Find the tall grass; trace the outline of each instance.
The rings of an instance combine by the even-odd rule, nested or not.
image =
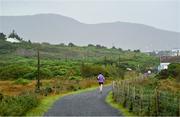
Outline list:
[[[2,100],[0,100],[0,116],[21,116],[23,115],[30,109],[37,106],[39,101],[38,97],[34,94],[29,93],[25,94],[18,96],[3,96]]]
[[[143,116],[179,116],[180,114],[180,97],[179,99],[180,94],[167,91],[162,91],[158,89],[158,86],[156,81],[152,81],[152,79],[151,78],[151,82],[146,79],[137,79],[133,80],[128,80],[118,81],[114,83],[113,88],[113,97],[116,101],[118,103],[122,104],[124,107],[129,109],[129,111],[135,113],[136,115]]]

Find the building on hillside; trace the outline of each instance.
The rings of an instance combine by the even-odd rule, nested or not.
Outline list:
[[[14,38],[7,38],[6,41],[13,43],[20,43],[20,41],[18,39]]]
[[[171,63],[180,63],[180,56],[161,56],[160,59],[160,65],[158,67],[158,71],[160,71],[164,69],[168,69],[168,65]]]
[[[171,52],[172,54],[170,55],[175,56],[180,56],[180,48],[175,48],[171,50]]]

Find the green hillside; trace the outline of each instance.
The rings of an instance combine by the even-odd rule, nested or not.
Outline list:
[[[38,44],[40,43],[34,43],[23,41],[20,43],[13,43],[7,42],[3,40],[0,40],[0,79],[15,79],[19,78],[34,79],[36,75],[36,67],[37,62],[36,58],[37,52],[37,48],[39,48],[41,61],[41,77],[44,78],[62,77],[75,78],[83,76],[89,77],[94,76],[100,71],[105,73],[109,77],[118,77],[122,76],[122,73],[126,71],[127,68],[140,72],[144,72],[150,69],[154,70],[158,63],[158,59],[152,56],[142,53],[137,50],[133,51],[126,51],[121,49],[117,49],[114,47],[110,49],[100,45],[94,45],[90,44],[87,46],[80,47],[70,43],[67,45],[61,44],[57,45],[53,45],[46,43]]]

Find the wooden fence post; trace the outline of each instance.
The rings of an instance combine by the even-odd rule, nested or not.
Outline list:
[[[151,97],[149,96],[152,96],[148,94],[148,115],[146,116],[151,116]]]
[[[115,88],[114,90],[115,86],[115,81],[113,81],[112,84],[112,94],[114,98],[114,92]]]
[[[140,114],[142,117],[143,107],[143,91],[144,90],[140,89]]]
[[[179,115],[177,116],[180,116],[180,97],[178,95],[178,104],[179,110],[178,108]]]
[[[136,87],[134,85],[133,90],[133,112],[134,110],[135,105],[134,107],[135,102],[136,92]]]
[[[114,90],[115,82],[116,81],[113,81],[112,83],[112,87]]]
[[[133,95],[133,91],[132,87],[128,90],[130,90],[131,94],[129,95],[130,99],[129,112],[133,112],[133,97],[134,99]]]
[[[180,99],[178,95],[177,100],[177,116],[180,116]]]
[[[155,89],[155,102],[156,112],[156,116],[160,115],[159,114],[159,93],[157,89]]]
[[[120,86],[118,81],[116,88],[117,88],[116,93],[116,100],[119,104],[119,100],[120,96],[119,97],[120,91]]]
[[[123,89],[123,96],[124,96],[123,100],[124,98],[123,103],[123,107],[126,107],[127,100],[126,96],[127,98],[127,92],[125,91],[127,91],[125,87],[126,86],[126,82],[124,82]]]
[[[129,96],[130,92],[130,86],[128,81],[128,85],[127,96]]]

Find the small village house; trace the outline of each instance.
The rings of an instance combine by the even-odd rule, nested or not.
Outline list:
[[[180,63],[180,56],[161,56],[160,59],[160,65],[158,67],[158,71],[160,71],[164,69],[168,69],[168,65],[172,63]]]
[[[175,48],[171,50],[171,55],[174,56],[180,56],[180,48]]]

